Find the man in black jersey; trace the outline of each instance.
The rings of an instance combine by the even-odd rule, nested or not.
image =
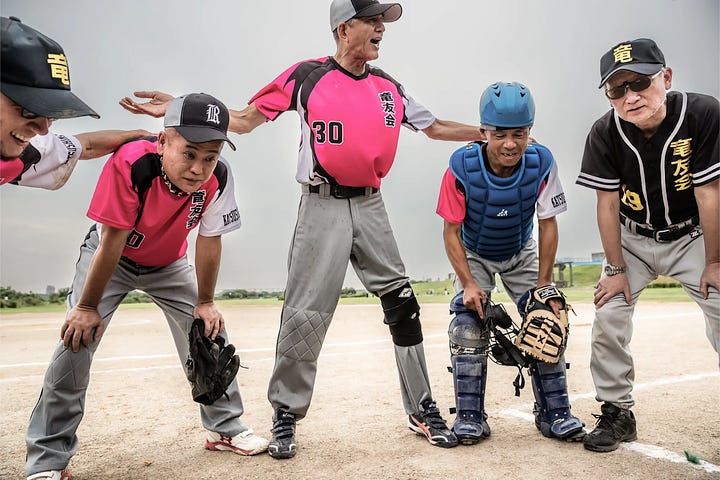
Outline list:
[[[578,183],[597,191],[597,220],[605,255],[604,270],[594,294],[596,317],[593,325],[590,367],[596,389],[596,400],[603,402],[596,428],[584,438],[584,448],[605,453],[617,449],[621,441],[634,441],[637,436],[635,417],[631,411],[634,368],[629,345],[632,334],[632,316],[637,299],[647,285],[660,274],[679,281],[704,312],[708,339],[716,351],[720,351],[720,244],[719,240],[720,206],[720,156],[718,138],[720,111],[718,100],[707,95],[670,91],[673,70],[666,66],[664,55],[653,40],[642,38],[616,44],[600,59],[601,87],[613,108],[595,122],[587,138]]]

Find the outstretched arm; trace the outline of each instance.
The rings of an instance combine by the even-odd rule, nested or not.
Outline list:
[[[145,130],[140,129],[136,130],[106,130],[91,132],[87,132],[74,135],[82,145],[82,153],[80,157],[81,160],[93,159],[107,155],[113,152],[123,144],[131,140],[152,134]]]
[[[167,93],[156,91],[138,91],[133,94],[139,98],[149,99],[147,102],[139,103],[128,97],[121,99],[119,103],[122,107],[134,114],[143,114],[155,117],[164,117],[169,102],[175,97]],[[230,120],[228,130],[238,134],[244,134],[250,132],[263,123],[267,121],[267,117],[257,109],[254,103],[242,110],[229,110],[230,116]]]
[[[152,116],[158,118],[164,116],[169,103],[174,97],[167,93],[156,91],[137,91],[132,94],[139,98],[150,99],[146,102],[142,103],[138,103],[129,97],[125,97],[120,100],[119,104],[128,111],[135,114],[143,114]]]
[[[485,140],[485,136],[481,131],[479,127],[446,120],[436,119],[430,126],[422,130],[429,138],[437,140],[456,141],[466,141]]]

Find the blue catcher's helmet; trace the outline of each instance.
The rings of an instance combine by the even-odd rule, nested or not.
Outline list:
[[[479,107],[480,115],[480,122],[484,128],[491,130],[500,129],[529,127],[534,123],[535,107],[533,98],[528,88],[517,82],[506,83],[496,82],[488,87],[482,94]]]

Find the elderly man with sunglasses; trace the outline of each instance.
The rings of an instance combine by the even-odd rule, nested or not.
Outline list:
[[[72,135],[56,135],[48,133],[52,123],[55,119],[88,116],[99,118],[98,114],[71,92],[67,59],[61,45],[14,17],[1,17],[1,38],[2,44],[0,73],[2,77],[0,101],[0,185],[7,183],[55,190],[65,184],[79,159],[90,159],[106,155],[126,141],[147,134],[144,130],[119,131],[109,130]]]
[[[617,44],[601,58],[601,86],[613,108],[594,124],[587,138],[578,184],[597,190],[597,220],[605,255],[604,270],[594,295],[596,314],[593,326],[590,367],[596,389],[596,400],[603,402],[595,429],[584,438],[584,447],[590,451],[607,452],[617,449],[620,443],[637,439],[636,421],[632,412],[634,367],[629,345],[633,329],[632,318],[635,305],[644,288],[660,274],[679,281],[704,312],[707,336],[716,351],[720,351],[720,244],[719,240],[720,198],[720,154],[718,143],[720,112],[718,100],[708,95],[670,91],[673,70],[666,66],[663,54],[654,41],[642,38]]]

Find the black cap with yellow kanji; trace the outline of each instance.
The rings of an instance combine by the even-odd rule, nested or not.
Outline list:
[[[664,56],[662,52],[653,40],[645,38],[641,38],[630,41],[622,42],[616,45],[603,55],[600,62],[601,81],[599,87],[600,89],[610,77],[619,70],[628,70],[643,75],[651,75],[656,73],[666,65]]]
[[[100,118],[98,114],[71,92],[68,63],[62,48],[58,43],[34,29],[24,24],[15,17],[0,17],[1,24],[0,29],[1,44],[0,61],[1,90],[4,95],[17,104],[36,115],[49,118],[72,118],[86,116]]]

